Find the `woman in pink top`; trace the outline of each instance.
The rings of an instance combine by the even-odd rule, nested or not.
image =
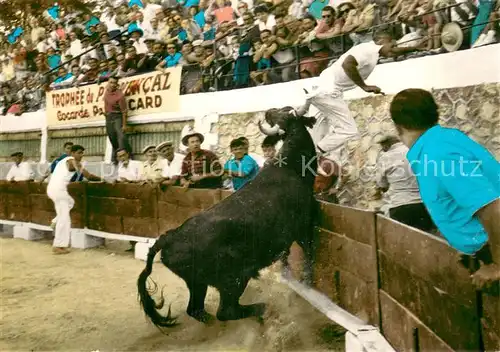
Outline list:
[[[210,9],[212,14],[216,19],[219,24],[226,21],[230,22],[234,20],[234,11],[232,7],[231,6],[231,1],[220,0],[216,0]]]

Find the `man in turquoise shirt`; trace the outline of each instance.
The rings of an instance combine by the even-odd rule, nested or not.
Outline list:
[[[245,143],[240,139],[234,139],[230,144],[231,153],[235,156],[233,159],[228,160],[224,166],[224,170],[232,179],[234,191],[237,191],[256,176],[259,170],[259,167],[256,161],[245,152]]]
[[[420,89],[406,89],[397,94],[391,103],[390,112],[401,139],[409,148],[407,158],[417,179],[422,199],[438,229],[452,247],[464,254],[465,260],[478,259],[481,263],[481,268],[470,268],[474,272],[472,281],[481,287],[500,279],[500,164],[490,152],[457,129],[441,127],[438,123],[438,107],[431,93]]]

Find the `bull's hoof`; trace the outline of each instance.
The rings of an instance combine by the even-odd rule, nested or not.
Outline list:
[[[204,310],[200,310],[196,311],[190,312],[188,310],[187,314],[200,322],[205,324],[209,324],[215,320],[214,316],[213,316]]]
[[[217,319],[221,321],[236,320],[247,318],[253,316],[262,319],[266,309],[266,305],[263,303],[257,303],[259,304],[245,305],[241,305],[236,308],[231,308],[220,311],[217,315]]]
[[[252,312],[252,314],[251,315],[256,317],[262,319],[266,311],[266,304],[264,303],[256,303],[258,304],[249,305],[250,309]]]

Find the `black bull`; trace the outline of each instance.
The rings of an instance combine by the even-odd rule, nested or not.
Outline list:
[[[161,261],[174,273],[185,280],[190,293],[187,314],[205,323],[212,318],[205,310],[204,303],[208,286],[216,287],[220,293],[220,302],[216,317],[221,321],[240,319],[251,316],[261,316],[264,310],[264,304],[240,305],[239,300],[251,278],[257,278],[259,270],[268,266],[282,257],[283,252],[287,253],[294,240],[303,248],[307,258],[311,258],[314,214],[316,206],[313,194],[314,175],[311,171],[317,168],[315,148],[306,126],[311,127],[315,118],[302,117],[304,109],[296,111],[291,108],[271,109],[266,114],[267,125],[258,124],[266,134],[280,133],[284,141],[280,153],[282,163],[266,166],[251,182],[221,202],[187,220],[179,227],[160,236],[148,254],[146,267],[137,280],[139,296],[144,312],[156,326],[174,326],[176,320],[169,313],[166,317],[159,314],[158,310],[164,303],[156,304],[147,289],[146,282],[152,270],[153,260],[157,252],[161,251]],[[310,169],[303,167],[309,163]]]

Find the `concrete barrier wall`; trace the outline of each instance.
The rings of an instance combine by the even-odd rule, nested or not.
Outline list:
[[[468,271],[458,263],[456,252],[441,239],[398,223],[369,211],[320,202],[321,214],[316,228],[317,240],[314,269],[314,287],[340,306],[368,323],[379,326],[387,339],[397,351],[416,350],[481,350],[494,351],[500,349],[500,308],[499,285],[486,292],[476,291],[471,282]],[[71,214],[73,227],[151,238],[179,225],[188,218],[231,195],[231,191],[186,189],[176,187],[152,188],[148,185],[84,183],[70,184],[69,191],[76,202]],[[0,219],[48,225],[55,215],[53,203],[46,195],[46,184],[34,183],[11,183],[0,181]],[[301,277],[301,249],[294,244],[290,257],[294,275]]]

